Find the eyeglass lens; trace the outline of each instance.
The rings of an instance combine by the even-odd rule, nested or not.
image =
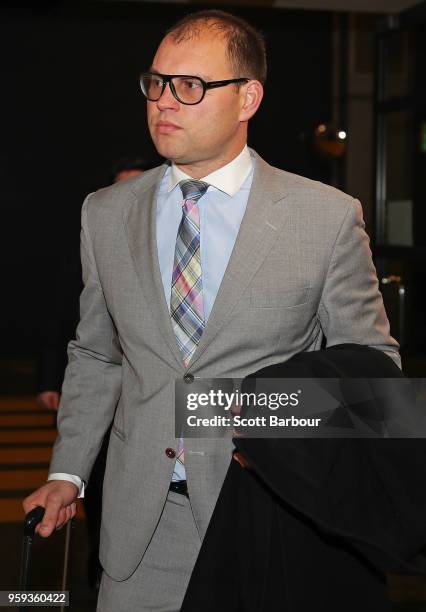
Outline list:
[[[172,84],[177,98],[180,102],[190,104],[198,103],[202,99],[204,91],[202,81],[196,77],[172,77]],[[154,101],[158,100],[163,92],[164,82],[161,76],[153,75],[142,75],[141,82],[142,91],[149,100]]]

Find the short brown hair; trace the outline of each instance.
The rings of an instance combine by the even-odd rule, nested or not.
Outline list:
[[[263,85],[266,79],[267,71],[266,51],[264,39],[261,33],[246,21],[241,18],[221,10],[203,10],[186,15],[168,30],[165,34],[172,36],[173,40],[177,43],[199,36],[203,28],[208,28],[216,31],[223,36],[227,44],[227,56],[237,78],[246,77],[259,80]]]

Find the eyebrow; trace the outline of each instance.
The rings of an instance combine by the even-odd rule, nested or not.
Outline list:
[[[198,73],[196,74],[184,74],[181,76],[191,76],[198,77],[204,80],[205,81],[211,81],[213,80],[211,76],[207,75],[203,75],[202,73]],[[162,73],[154,68],[152,65],[147,71],[156,74],[160,75],[164,73]]]

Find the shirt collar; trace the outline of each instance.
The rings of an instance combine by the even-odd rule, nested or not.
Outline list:
[[[246,144],[240,154],[230,162],[221,168],[200,179],[208,183],[212,186],[232,197],[237,193],[252,170],[252,158]],[[168,192],[172,191],[180,181],[187,180],[192,178],[172,163],[169,177]]]

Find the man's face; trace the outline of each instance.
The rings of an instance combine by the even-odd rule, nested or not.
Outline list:
[[[172,160],[178,164],[207,169],[211,171],[233,159],[242,149],[245,143],[247,126],[246,122],[239,121],[244,98],[244,86],[238,91],[233,83],[224,87],[208,90],[200,104],[194,105],[183,105],[173,97],[168,84],[159,101],[153,102],[147,101],[147,116],[151,136],[158,151],[162,156]],[[220,37],[205,30],[198,36],[175,45],[170,35],[163,40],[153,60],[152,71],[164,74],[175,74],[199,76],[206,81],[222,80],[246,76],[233,74],[226,55],[226,42]]]

